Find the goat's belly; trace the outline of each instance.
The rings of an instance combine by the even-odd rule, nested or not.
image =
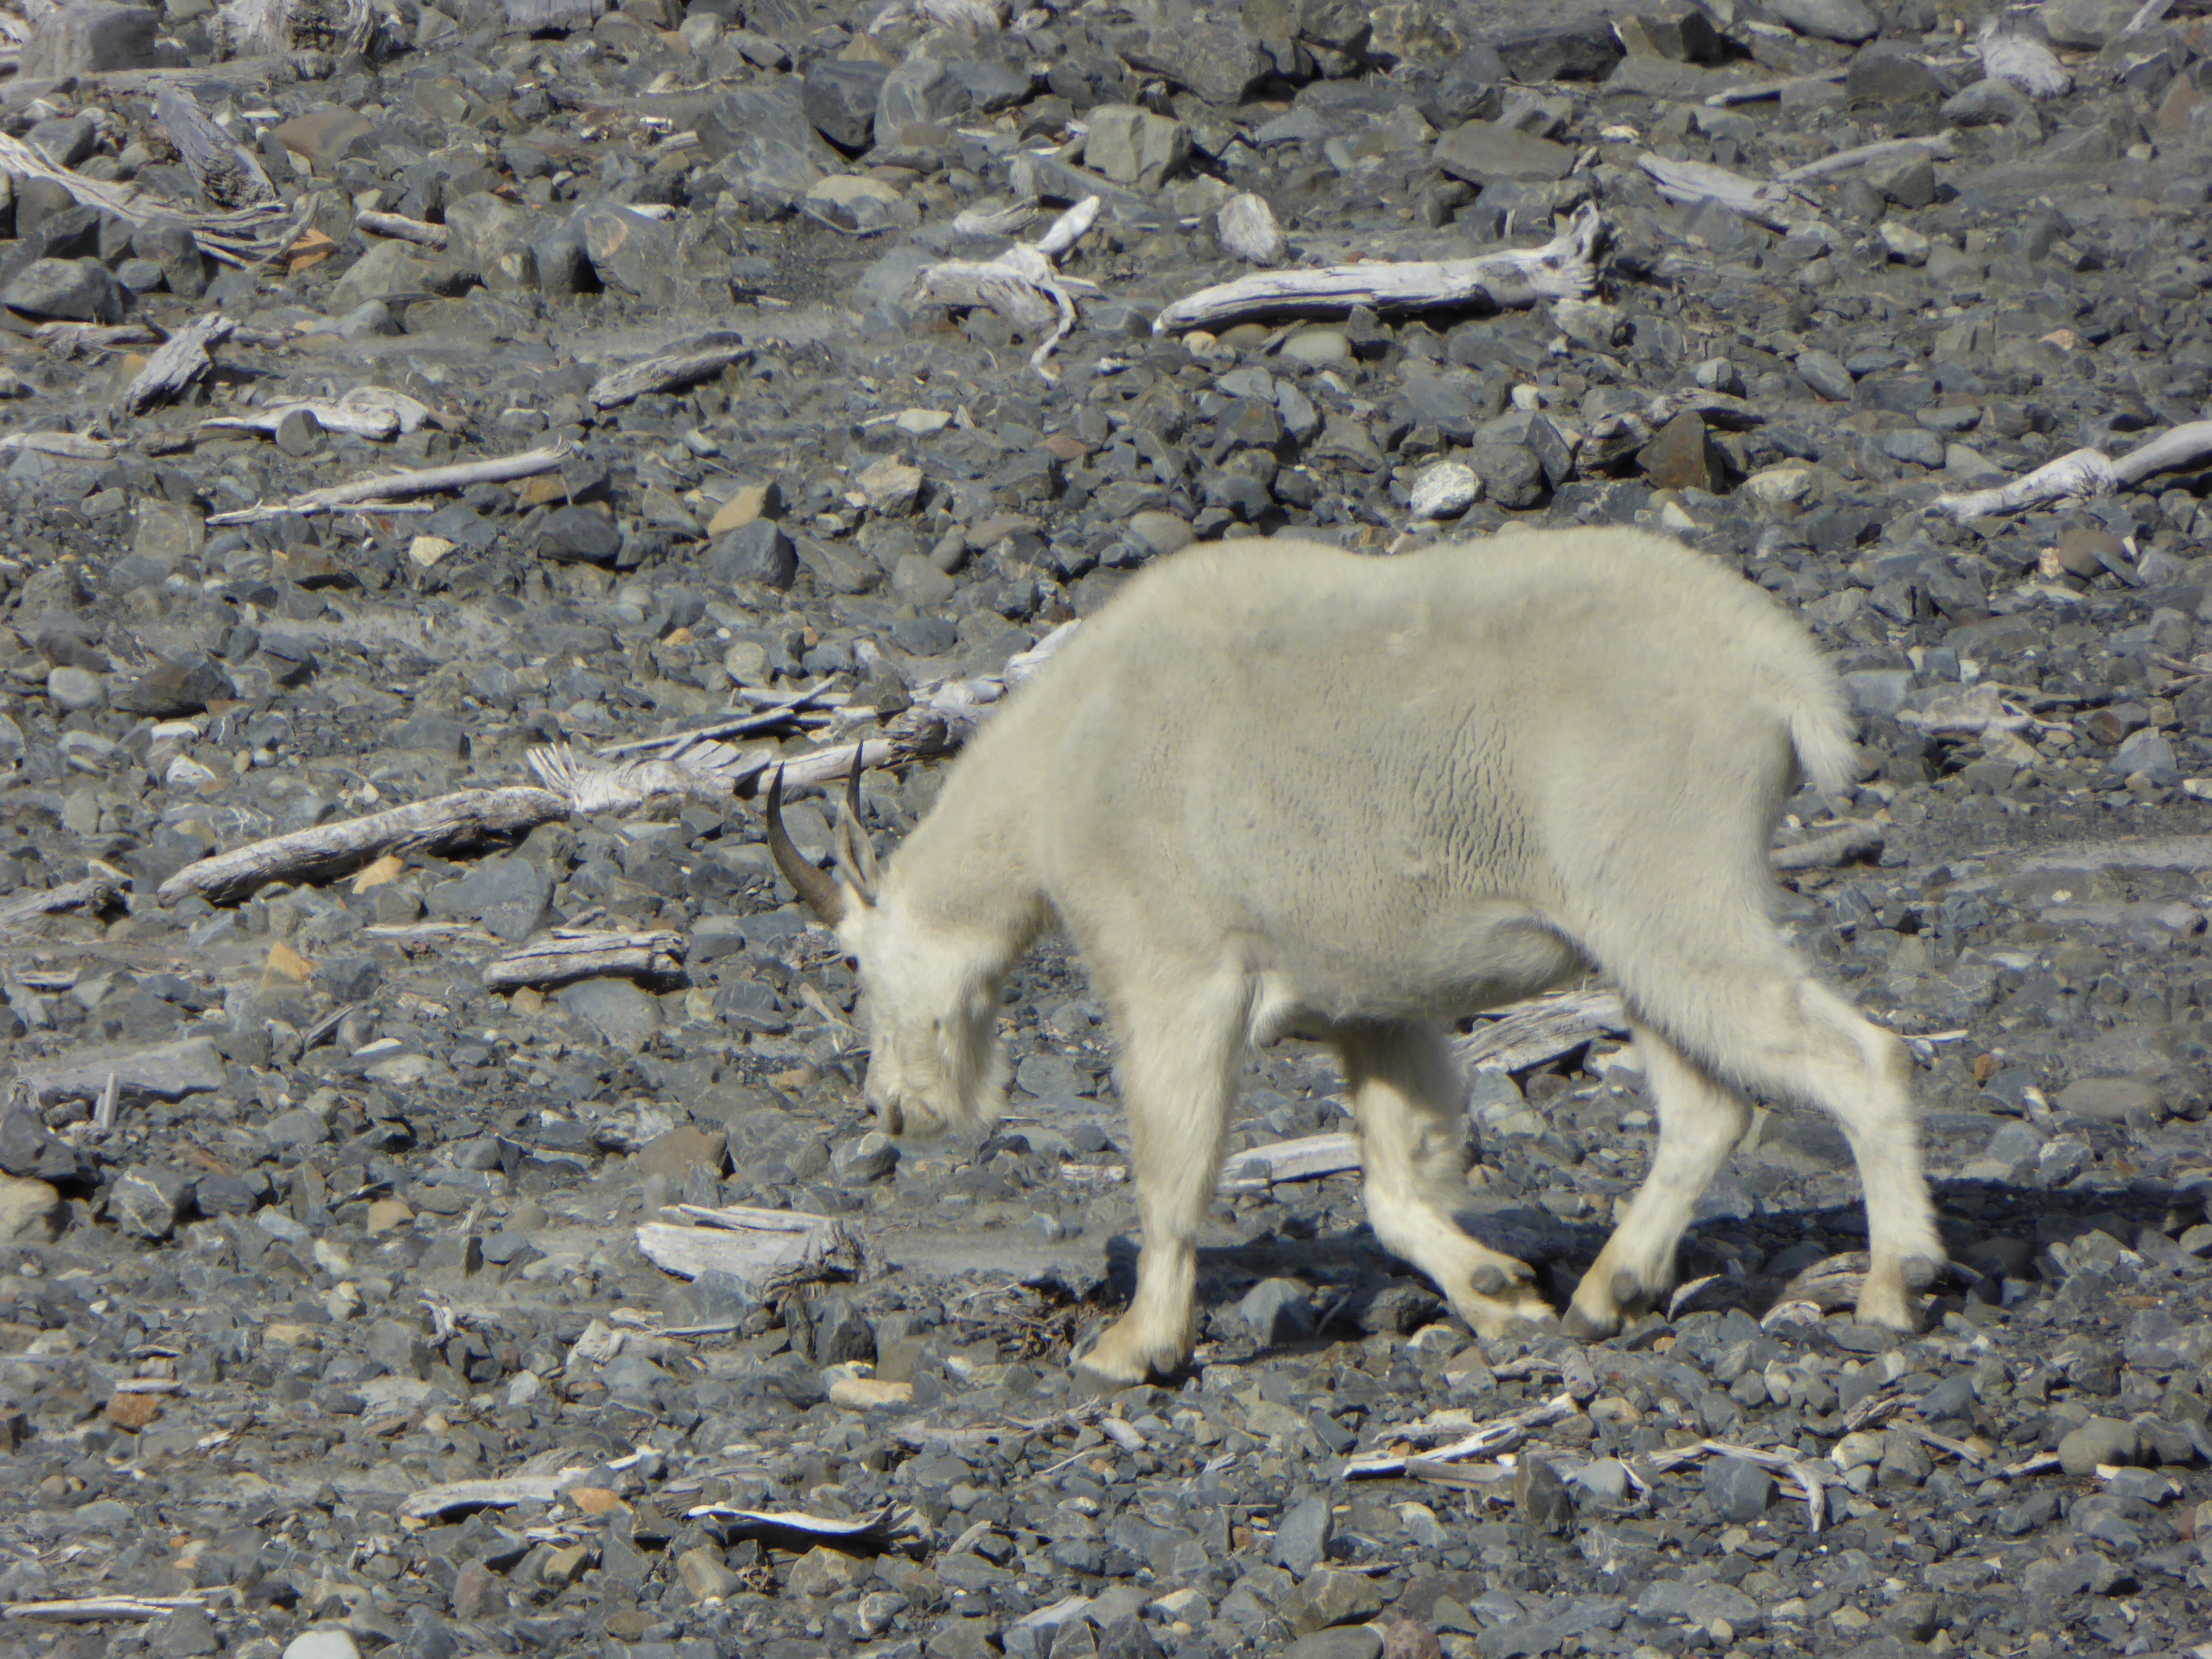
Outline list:
[[[1310,949],[1275,947],[1255,974],[1251,1026],[1255,1042],[1291,1036],[1319,1037],[1340,1025],[1380,1021],[1451,1019],[1534,996],[1589,971],[1586,959],[1535,911],[1510,902],[1486,902],[1474,912],[1440,915],[1400,933],[1397,955],[1378,951],[1368,958],[1317,940]]]

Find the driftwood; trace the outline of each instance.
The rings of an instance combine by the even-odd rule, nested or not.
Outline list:
[[[540,823],[567,818],[571,810],[567,798],[542,789],[512,787],[464,791],[354,819],[335,822],[261,841],[187,865],[161,884],[157,896],[165,905],[197,892],[218,903],[241,899],[270,883],[321,880],[343,875],[388,852],[447,849],[491,838],[522,834]]]
[[[366,211],[356,214],[355,222],[357,229],[389,239],[400,240],[436,249],[443,249],[448,245],[449,233],[447,226],[414,220],[395,214]]]
[[[726,801],[733,795],[737,776],[750,775],[742,753],[721,742],[702,741],[688,744],[678,755],[665,758],[639,758],[606,764],[578,755],[566,745],[532,749],[526,763],[545,787],[568,797],[579,814],[659,810],[672,816],[688,800]]]
[[[50,356],[64,361],[100,355],[145,344],[160,344],[162,337],[144,325],[106,325],[80,322],[50,322],[40,325],[33,338]]]
[[[2035,100],[2061,96],[2072,88],[2073,77],[2044,41],[2027,33],[2006,27],[2002,20],[1992,18],[1984,22],[1978,34],[1976,45],[1986,77],[2009,82]]]
[[[1816,1534],[1821,1530],[1824,1504],[1820,1480],[1806,1461],[1790,1455],[1708,1439],[1686,1446],[1651,1454],[1630,1466],[1637,1474],[1664,1473],[1711,1455],[1735,1458],[1788,1475],[1807,1504],[1809,1530]]]
[[[595,407],[603,410],[624,404],[646,393],[687,388],[750,356],[750,348],[735,334],[723,333],[708,337],[681,353],[656,357],[599,378],[590,389],[590,398]]]
[[[952,228],[957,234],[972,237],[1012,236],[1028,227],[1039,215],[1042,208],[1033,197],[1001,207],[975,206],[963,210],[954,219]]]
[[[1079,320],[1075,298],[1078,290],[1095,291],[1096,285],[1060,274],[1055,262],[1093,226],[1101,207],[1100,198],[1090,196],[1062,213],[1036,244],[1016,244],[990,261],[950,261],[926,268],[917,275],[904,300],[908,307],[936,306],[953,309],[988,308],[1031,337],[1048,328],[1054,331],[1030,352],[1030,366],[1047,383],[1055,383],[1058,376],[1048,367],[1050,356]]]
[[[1785,183],[1756,180],[1714,163],[1674,160],[1648,153],[1637,157],[1637,166],[1651,179],[1661,194],[1671,202],[1682,205],[1711,199],[1742,217],[1780,231],[1819,216],[1818,206]]]
[[[671,932],[592,932],[557,929],[486,965],[482,976],[487,989],[500,991],[563,984],[582,978],[616,975],[662,983],[681,978],[687,943],[682,934]]]
[[[1942,160],[1949,157],[1955,131],[1948,129],[1930,136],[1880,141],[1841,151],[1776,174],[1777,183],[1788,184],[1822,177],[1899,155],[1924,152]]]
[[[648,752],[658,748],[672,750],[672,759],[696,744],[773,732],[787,726],[809,724],[809,717],[827,717],[817,706],[826,694],[821,687],[781,702],[769,708],[678,732],[609,746],[599,750],[600,759],[608,760]]]
[[[97,913],[131,884],[127,881],[104,876],[92,876],[73,882],[17,896],[0,907],[0,929],[16,928],[33,921],[70,909],[82,908]]]
[[[502,1478],[461,1480],[422,1488],[403,1499],[396,1513],[403,1519],[428,1522],[488,1509],[502,1509],[521,1504],[549,1505],[602,1467],[618,1473],[636,1466],[646,1455],[642,1450],[604,1464],[571,1462],[579,1453],[566,1449],[529,1460],[518,1473]],[[549,1462],[561,1465],[554,1468],[532,1468]]]
[[[1869,823],[1853,823],[1800,844],[1776,848],[1771,857],[1775,870],[1786,872],[1831,867],[1868,854],[1879,854],[1886,842],[1881,827]]]
[[[27,450],[63,459],[86,460],[111,459],[122,446],[118,444],[83,434],[62,432],[46,433],[15,433],[0,438],[0,451]]]
[[[1840,70],[1729,88],[1707,96],[1704,101],[1708,107],[1726,107],[1744,103],[1781,98],[1788,90],[1816,85],[1841,83],[1846,77],[1847,70]]]
[[[889,1548],[903,1540],[920,1540],[929,1536],[929,1528],[916,1511],[908,1506],[887,1504],[868,1516],[827,1516],[799,1511],[763,1511],[709,1503],[687,1510],[686,1519],[714,1521],[719,1529],[734,1539],[751,1539],[781,1545],[798,1553],[819,1545],[844,1552]]]
[[[556,469],[571,452],[564,442],[501,457],[434,468],[382,474],[310,492],[278,504],[261,504],[214,516],[207,521],[211,526],[258,522],[291,514],[313,514],[337,509],[374,510],[392,499],[464,488],[477,483],[508,481]]]
[[[2095,450],[2081,449],[2048,463],[2000,488],[1938,497],[1930,507],[1957,522],[2014,513],[2053,501],[2108,494],[2133,486],[2155,474],[2190,465],[2212,453],[2212,421],[2198,421],[2172,428],[2116,459]]]
[[[218,417],[200,422],[197,431],[241,430],[275,434],[286,416],[296,410],[306,411],[326,432],[347,433],[379,442],[413,432],[424,424],[441,424],[435,412],[416,398],[386,387],[363,385],[351,387],[338,399],[312,398],[291,400],[256,408],[245,415]]]
[[[805,1267],[828,1258],[844,1244],[849,1231],[829,1217],[732,1206],[713,1210],[685,1206],[681,1212],[717,1223],[713,1225],[686,1227],[656,1222],[641,1223],[635,1234],[641,1252],[663,1271],[690,1280],[710,1271],[725,1273],[751,1283],[764,1283],[780,1270]]]
[[[607,0],[504,0],[509,29],[523,33],[586,29],[611,9]]]
[[[1578,210],[1567,229],[1541,247],[1462,259],[1395,263],[1377,261],[1301,270],[1256,274],[1200,290],[1165,307],[1153,321],[1154,334],[1167,334],[1267,316],[1343,314],[1357,305],[1389,313],[1485,305],[1500,310],[1528,307],[1540,301],[1585,298],[1596,283],[1595,259],[1605,225],[1594,204]]]
[[[386,29],[379,13],[367,0],[225,0],[213,20],[212,33],[228,57],[247,58],[265,54],[322,54],[327,60],[352,52],[374,60],[386,44]]]
[[[1562,1393],[1536,1406],[1492,1420],[1464,1437],[1423,1453],[1368,1453],[1347,1459],[1341,1474],[1346,1480],[1403,1474],[1412,1461],[1444,1464],[1510,1449],[1524,1438],[1528,1430],[1565,1420],[1581,1414],[1581,1405],[1572,1393]]]
[[[1462,1066],[1470,1068],[1482,1066],[1518,1073],[1545,1063],[1601,1036],[1626,1034],[1627,1017],[1618,995],[1611,991],[1589,990],[1540,998],[1515,1006],[1455,1042],[1453,1048]]]
[[[97,1596],[38,1601],[14,1601],[0,1610],[0,1619],[46,1622],[89,1622],[115,1620],[163,1620],[185,1608],[204,1608],[206,1601],[200,1595],[171,1597],[150,1597],[131,1595]]]
[[[229,318],[217,313],[195,320],[173,334],[167,343],[153,353],[122,396],[125,414],[137,417],[157,404],[169,400],[211,372],[214,364],[207,348],[228,337],[236,325]]]
[[[313,198],[303,195],[297,214],[278,201],[262,202],[226,212],[204,212],[191,210],[128,183],[94,180],[55,163],[33,147],[0,132],[0,169],[18,177],[38,177],[61,185],[76,202],[142,227],[167,219],[185,223],[203,252],[222,263],[240,267],[270,257],[284,242],[288,228],[312,221]]]
[[[1223,1164],[1218,1189],[1228,1192],[1264,1189],[1275,1182],[1309,1180],[1361,1168],[1360,1139],[1352,1133],[1327,1133],[1258,1146],[1231,1156]]]
[[[235,209],[277,200],[279,193],[256,156],[204,112],[189,89],[173,84],[161,86],[155,101],[156,112],[202,198],[220,208]]]

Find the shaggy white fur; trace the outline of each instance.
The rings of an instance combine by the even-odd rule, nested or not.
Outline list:
[[[1115,1379],[1174,1370],[1191,1352],[1196,1231],[1213,1190],[1237,1067],[1248,1047],[1294,1033],[1333,1042],[1345,1066],[1363,1146],[1367,1207],[1379,1239],[1430,1274],[1472,1328],[1489,1334],[1552,1316],[1522,1265],[1468,1237],[1450,1216],[1461,1176],[1464,1087],[1447,1050],[1451,1021],[1601,969],[1623,994],[1661,1119],[1652,1173],[1571,1300],[1569,1330],[1604,1334],[1671,1285],[1677,1238],[1761,1094],[1832,1111],[1854,1148],[1868,1201],[1871,1259],[1860,1316],[1909,1330],[1915,1289],[1943,1258],[1921,1168],[1905,1048],[1807,975],[1770,921],[1771,830],[1802,776],[1831,790],[1847,781],[1854,750],[1838,686],[1808,636],[1760,591],[1677,544],[1632,531],[1522,533],[1377,559],[1286,537],[1194,549],[1140,574],[985,726],[949,775],[936,806],[881,872],[848,810],[834,879],[778,851],[860,964],[873,1036],[868,1093],[893,1131],[977,1130],[1000,1111],[1005,1075],[993,1028],[1008,966],[1056,918],[1074,939],[1117,1029],[1145,1242],[1135,1299],[1083,1362]]]

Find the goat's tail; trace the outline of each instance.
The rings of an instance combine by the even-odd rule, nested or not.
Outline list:
[[[1799,768],[1805,778],[1824,794],[1837,794],[1852,782],[1858,765],[1854,740],[1856,726],[1833,672],[1825,661],[1816,661],[1783,690],[1780,702]]]

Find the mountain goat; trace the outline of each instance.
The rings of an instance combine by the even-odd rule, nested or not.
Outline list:
[[[881,871],[848,799],[833,875],[797,854],[769,793],[766,826],[779,866],[857,960],[872,1023],[867,1095],[891,1133],[982,1128],[1001,1110],[1006,1072],[994,1028],[1009,965],[1056,919],[1076,943],[1117,1030],[1144,1241],[1133,1304],[1081,1360],[1103,1376],[1133,1380],[1185,1364],[1194,1341],[1195,1236],[1215,1185],[1237,1069],[1248,1048],[1292,1034],[1330,1042],[1341,1057],[1362,1146],[1366,1207],[1378,1240],[1429,1274],[1471,1328],[1489,1335],[1552,1319],[1524,1265],[1470,1238],[1452,1219],[1466,1091],[1449,1048],[1453,1021],[1601,969],[1620,989],[1659,1117],[1651,1172],[1571,1301],[1565,1329],[1601,1336],[1672,1285],[1676,1243],[1699,1194],[1748,1124],[1747,1092],[1808,1103],[1832,1112],[1850,1143],[1865,1189],[1871,1255],[1858,1316],[1902,1331],[1943,1255],[1921,1168],[1906,1049],[1806,972],[1770,920],[1771,830],[1800,778],[1840,787],[1853,752],[1837,684],[1806,635],[1760,591],[1671,542],[1627,530],[1523,532],[1378,559],[1290,537],[1194,549],[1142,572],[986,725],[949,774],[935,807]]]

